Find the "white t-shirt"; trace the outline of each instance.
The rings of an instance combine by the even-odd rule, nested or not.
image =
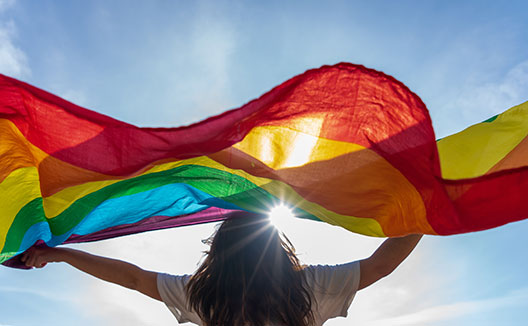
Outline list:
[[[360,277],[360,263],[358,261],[339,265],[317,265],[309,266],[305,268],[308,286],[312,289],[315,301],[312,305],[315,321],[315,326],[320,326],[329,319],[340,316],[346,317],[348,309],[358,289]],[[177,276],[159,273],[157,279],[157,284],[160,295],[163,301],[174,315],[179,323],[191,322],[199,325],[203,325],[197,313],[187,307],[187,297],[185,289],[186,284],[191,275],[183,275]]]

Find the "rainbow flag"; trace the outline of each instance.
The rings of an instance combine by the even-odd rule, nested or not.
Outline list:
[[[291,206],[296,216],[331,223],[361,234],[381,237],[420,233],[444,235],[482,230],[526,218],[528,202],[520,197],[528,191],[527,148],[528,102],[462,132],[436,142],[428,111],[420,98],[399,81],[380,72],[357,65],[343,63],[308,71],[287,81],[246,105],[192,125],[176,128],[140,128],[82,108],[44,91],[0,74],[0,263],[21,267],[16,256],[36,243],[57,244],[91,241],[151,230],[220,220],[237,210],[264,212],[281,203]]]

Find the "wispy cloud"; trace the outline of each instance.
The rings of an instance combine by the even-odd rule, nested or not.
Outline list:
[[[513,106],[528,100],[528,59],[518,64],[508,71],[502,79],[496,82],[491,82],[479,85],[470,85],[465,93],[463,98],[459,98],[455,101],[454,106],[458,107],[465,112],[472,112],[479,111],[490,116],[503,111]]]
[[[430,324],[436,322],[450,320],[464,316],[508,306],[523,304],[528,300],[528,288],[524,288],[509,293],[503,296],[486,299],[469,301],[459,302],[453,304],[439,305],[412,313],[378,320],[365,324],[367,326],[374,326],[391,325],[395,326],[402,325],[419,325]]]
[[[24,77],[30,75],[30,70],[27,62],[27,58],[24,52],[14,44],[13,39],[16,34],[15,24],[11,21],[0,25],[0,72],[15,77]]]
[[[528,100],[528,61],[526,58],[508,70],[503,75],[487,81],[482,82],[478,76],[482,76],[482,72],[473,76],[464,84],[462,84],[456,95],[452,94],[453,98],[443,105],[444,109],[438,112],[442,112],[432,119],[441,128],[437,129],[437,136],[442,137],[457,132],[466,127],[489,118],[508,109],[513,106],[520,104]]]
[[[11,20],[4,22],[0,22],[0,73],[1,73],[15,77],[25,77],[30,75],[30,69],[28,64],[26,55],[23,50],[16,46],[14,41],[17,35],[15,23]],[[14,0],[0,0],[0,15],[14,6],[15,2]]]

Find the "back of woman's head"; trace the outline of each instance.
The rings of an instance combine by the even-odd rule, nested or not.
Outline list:
[[[206,326],[228,325],[277,325],[306,326],[314,322],[311,310],[312,296],[291,243],[274,228],[265,215],[242,212],[236,214],[225,220],[210,241],[210,249],[204,261],[187,285],[190,306],[200,315]]]

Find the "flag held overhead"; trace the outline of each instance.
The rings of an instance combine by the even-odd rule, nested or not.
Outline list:
[[[526,218],[528,211],[528,202],[521,198],[528,190],[527,102],[494,118],[436,142],[429,114],[423,102],[402,83],[380,72],[357,65],[342,63],[308,71],[287,81],[246,105],[192,125],[176,128],[140,128],[82,108],[44,91],[0,74],[0,262],[17,267],[17,261],[11,258],[38,242],[53,246],[63,243],[91,241],[144,231],[220,220],[237,210],[264,212],[281,203],[287,203],[297,217],[318,220],[341,226],[351,231],[373,236],[399,236],[412,233],[445,235],[482,230]]]

